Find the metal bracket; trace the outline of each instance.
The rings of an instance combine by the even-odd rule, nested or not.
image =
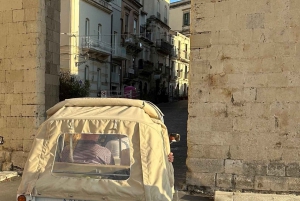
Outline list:
[[[4,140],[3,136],[0,136],[0,145],[4,144]]]

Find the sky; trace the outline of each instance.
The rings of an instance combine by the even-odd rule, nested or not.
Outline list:
[[[175,2],[180,0],[170,0],[170,3]]]

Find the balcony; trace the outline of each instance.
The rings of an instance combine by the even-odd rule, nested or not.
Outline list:
[[[116,83],[120,83],[120,77],[119,73],[111,72],[111,82]]]
[[[112,50],[112,58],[118,60],[125,60],[126,58],[126,48],[124,47],[118,46]]]
[[[84,51],[92,52],[98,54],[100,56],[109,56],[111,52],[112,49],[110,44],[109,44],[97,39],[93,39],[92,37],[83,37],[82,40],[81,46]]]
[[[104,0],[106,1],[102,0],[83,0],[86,1],[88,3],[89,3],[98,8],[108,13],[112,13],[112,7],[109,2],[111,1],[109,0]]]
[[[141,25],[140,28],[140,39],[146,42],[153,43],[152,40],[152,33],[149,31],[147,31],[146,25]]]
[[[156,46],[157,50],[158,51],[166,55],[171,55],[172,53],[172,51],[173,45],[172,45],[168,42],[162,39],[158,39],[156,42]]]
[[[150,61],[146,60],[140,59],[138,63],[139,73],[140,75],[148,77],[153,73],[154,67],[154,63]]]
[[[185,50],[181,51],[182,50],[179,50],[178,59],[184,62],[189,62],[190,52]]]
[[[142,44],[139,40],[136,35],[127,35],[126,39],[125,40],[124,45],[126,46],[126,50],[128,54],[136,55],[137,54],[143,50],[142,45]]]

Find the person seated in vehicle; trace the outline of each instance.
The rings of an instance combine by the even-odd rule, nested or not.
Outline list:
[[[82,134],[80,139],[78,141],[73,151],[73,154],[70,153],[70,147],[71,146],[67,145],[62,152],[61,157],[62,155],[62,162],[87,163],[93,163],[109,165],[113,165],[115,164],[113,156],[109,149],[106,148],[98,144],[97,142],[99,138],[99,135],[95,134]],[[73,155],[73,157],[70,156]]]
[[[114,136],[111,140],[106,143],[105,147],[109,149],[111,152],[114,158],[115,157],[121,157],[120,154],[120,152],[125,149],[128,149],[129,147],[129,142],[128,137],[124,136],[120,136],[120,138],[116,136]],[[120,148],[120,144],[121,142],[121,146]],[[120,149],[121,147],[121,150]]]

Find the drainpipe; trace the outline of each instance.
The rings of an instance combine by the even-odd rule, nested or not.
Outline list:
[[[111,41],[111,47],[110,62],[110,78],[109,89],[109,93],[111,93],[111,89],[112,85],[111,83],[112,77],[112,62],[113,46],[113,14],[111,14],[111,35],[110,33]]]

